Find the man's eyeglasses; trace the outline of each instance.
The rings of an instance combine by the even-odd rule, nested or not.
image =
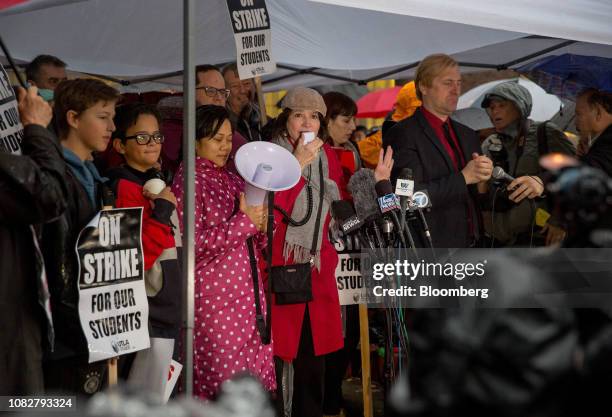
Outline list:
[[[218,89],[213,87],[203,86],[201,87],[196,87],[196,91],[197,90],[203,89],[208,97],[215,97],[216,95],[220,95],[224,97],[224,98],[228,98],[230,94],[230,90],[228,89]]]
[[[165,138],[163,134],[159,133],[156,133],[152,135],[146,134],[139,134],[125,137],[125,140],[131,139],[135,139],[138,144],[141,145],[148,145],[153,139],[154,143],[160,144],[164,143]]]

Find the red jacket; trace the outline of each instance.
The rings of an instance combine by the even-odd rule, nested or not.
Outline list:
[[[153,212],[150,201],[143,196],[142,186],[134,182],[124,179],[120,179],[117,184],[116,191],[116,200],[115,204],[117,208],[143,207],[142,226],[142,243],[144,255],[145,271],[149,270],[160,255],[166,249],[176,247],[170,226],[160,222],[153,217]]]
[[[315,355],[321,355],[339,350],[343,347],[341,310],[335,276],[335,270],[338,260],[336,251],[327,237],[330,219],[330,213],[326,214],[323,232],[323,240],[321,250],[321,271],[312,268],[312,281],[313,301],[308,303],[309,314],[312,331]],[[274,347],[274,354],[285,360],[292,360],[297,354],[306,304],[276,305],[273,301],[272,308],[272,331]],[[291,264],[292,260],[285,262],[283,258],[283,249],[287,225],[282,220],[282,216],[276,211],[275,216],[275,232],[273,238],[273,266]],[[291,190],[275,193],[275,205],[282,207],[288,214],[292,212],[294,202],[305,184],[305,180],[302,176],[299,182]],[[329,177],[337,183],[340,190],[343,173],[335,153],[329,145],[324,145],[324,150],[328,159]]]
[[[135,170],[126,165],[114,168],[106,173],[109,178],[116,198],[115,203],[116,208],[137,207],[143,207],[141,239],[144,254],[145,274],[145,281],[149,303],[149,318],[151,325],[150,333],[151,337],[168,337],[166,330],[173,332],[177,331],[180,325],[181,315],[181,296],[182,286],[175,239],[171,218],[175,208],[173,204],[168,201],[160,199],[156,200],[155,210],[152,209],[151,202],[143,196],[142,191],[144,182],[154,177],[153,172],[142,173]]]

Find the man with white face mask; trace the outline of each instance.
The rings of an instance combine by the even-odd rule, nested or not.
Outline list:
[[[58,84],[67,79],[66,69],[66,63],[54,56],[48,55],[39,55],[30,62],[26,68],[26,77],[29,84],[38,87],[38,93],[46,102],[53,102],[54,91]]]

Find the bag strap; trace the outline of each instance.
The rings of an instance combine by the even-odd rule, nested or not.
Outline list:
[[[267,245],[266,252],[266,261],[268,276],[267,284],[265,289],[266,309],[266,317],[262,316],[261,303],[259,295],[259,290],[258,271],[252,237],[246,240],[248,248],[253,281],[253,286],[255,294],[256,316],[256,325],[261,338],[262,344],[266,345],[270,344],[271,338],[271,306],[272,302],[271,297],[271,282],[272,252],[274,217],[274,193],[270,191],[268,195]]]
[[[261,309],[261,303],[259,293],[259,282],[257,262],[256,259],[253,242],[253,237],[249,237],[247,240],[247,248],[248,246],[250,264],[253,282],[253,286],[256,312],[256,324],[263,344],[266,345],[270,343],[269,334],[267,331],[267,325]]]
[[[325,191],[323,172],[322,155],[320,155],[319,160],[320,191],[319,196],[319,202],[315,224],[315,232],[313,237],[313,241],[310,252],[311,256],[311,266],[314,262],[314,258],[316,251],[318,241],[320,225],[322,212],[322,208],[324,196],[324,189]]]
[[[520,132],[517,140],[516,157],[514,165],[512,172],[512,176],[516,177],[516,173],[518,168],[519,161],[523,154],[525,146],[527,133],[528,129],[528,125],[529,121],[525,120],[520,127]]]

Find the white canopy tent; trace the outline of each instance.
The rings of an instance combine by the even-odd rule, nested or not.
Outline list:
[[[311,0],[317,2],[367,10],[373,10],[414,17],[418,17],[458,23],[468,22],[472,25],[487,28],[495,28],[501,30],[527,33],[549,37],[561,38],[593,43],[612,45],[612,26],[610,22],[612,15],[612,3],[608,0],[511,0],[489,0],[485,3],[480,0],[464,0],[460,1],[444,0],[378,0],[374,2],[370,0]]]
[[[330,1],[344,5],[325,4],[308,0],[266,0],[271,21],[273,56],[279,64],[278,72],[264,78],[265,89],[270,90],[302,85],[355,82],[361,83],[380,78],[410,78],[420,59],[433,52],[452,53],[463,65],[464,71],[490,68],[511,68],[547,53],[571,52],[586,55],[612,56],[612,31],[608,22],[612,15],[612,7],[598,0],[600,14],[578,8],[569,19],[564,7],[549,8],[546,20],[564,22],[566,38],[600,42],[604,45],[527,35],[532,32],[533,9],[513,6],[514,20],[523,21],[522,26],[514,25],[514,31],[508,31],[507,16],[492,13],[492,5],[477,7],[489,13],[488,25],[464,25],[459,17],[449,22],[447,14],[420,16],[399,15],[372,10],[380,4],[382,10],[390,10],[392,4],[423,3],[416,10],[442,11],[459,7],[455,2],[438,0],[433,3],[448,7],[433,7],[429,1],[392,2],[384,1],[373,2],[369,10],[343,6],[363,3],[359,1]],[[143,91],[163,87],[180,89],[182,84],[182,2],[178,0],[32,0],[24,5],[0,13],[2,36],[17,61],[23,63],[44,52],[63,58],[72,70],[107,76],[133,84],[132,90]],[[235,59],[235,49],[225,0],[205,0],[196,3],[196,39],[195,62],[221,64]],[[541,36],[559,35],[558,31],[538,28]],[[583,35],[583,26],[592,32],[599,28],[595,36]],[[469,11],[477,1],[463,1]],[[473,23],[483,22],[472,18],[464,20]],[[586,19],[593,20],[588,25],[581,25]]]

